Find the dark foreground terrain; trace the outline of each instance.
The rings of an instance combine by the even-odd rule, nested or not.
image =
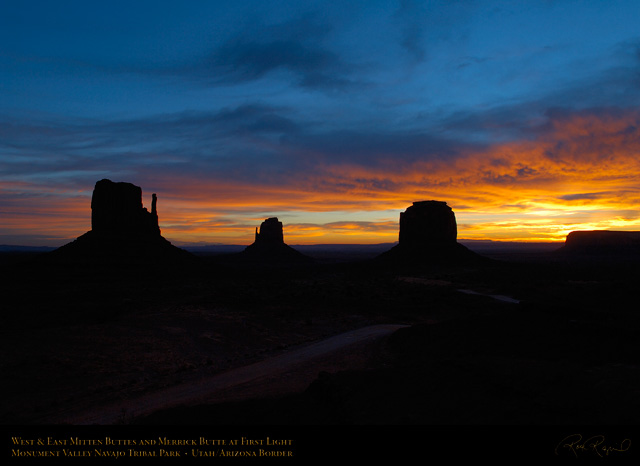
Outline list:
[[[35,255],[5,257],[2,267],[3,322],[0,341],[2,392],[0,422],[6,425],[62,424],[69,409],[89,409],[150,394],[278,355],[292,348],[351,330],[378,324],[404,324],[408,326],[354,354],[336,354],[334,364],[325,364],[310,383],[300,386],[293,380],[251,389],[202,404],[175,407],[139,417],[134,410],[121,412],[118,423],[138,425],[280,425],[492,425],[636,425],[640,419],[640,316],[636,302],[638,260],[630,258],[577,259],[527,251],[500,255],[500,260],[467,266],[380,266],[367,262],[339,262],[292,266],[240,264],[215,255],[200,258],[200,264],[165,267],[100,267],[42,264]]]

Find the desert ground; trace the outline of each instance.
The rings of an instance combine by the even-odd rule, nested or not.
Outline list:
[[[197,264],[172,267],[43,265],[35,254],[4,255],[2,265],[3,327],[0,347],[2,388],[1,422],[5,425],[63,424],[77,422],[77,415],[111,408],[119,413],[108,422],[131,425],[601,425],[636,425],[640,417],[640,316],[637,309],[637,260],[633,258],[561,258],[549,252],[525,250],[496,253],[487,264],[464,266],[433,265],[381,267],[359,255],[355,260],[320,260],[310,265],[238,264],[221,254],[201,255]],[[342,347],[290,369],[184,401],[167,398],[152,412],[135,408],[141,400],[191,386],[236,369],[276,358],[343,333],[377,325],[403,325],[387,335]]]

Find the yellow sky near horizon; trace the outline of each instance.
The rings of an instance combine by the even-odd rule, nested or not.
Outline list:
[[[317,164],[313,170],[301,178],[298,173],[286,174],[276,183],[241,182],[232,179],[188,178],[175,174],[154,180],[154,186],[142,186],[144,205],[149,206],[152,192],[157,192],[159,218],[163,236],[176,243],[206,243],[251,244],[255,230],[266,217],[278,217],[284,224],[285,241],[292,244],[347,243],[371,244],[397,241],[399,213],[416,201],[438,200],[447,202],[457,216],[459,239],[507,241],[563,241],[568,233],[575,230],[640,230],[640,142],[633,130],[640,120],[639,111],[618,114],[578,115],[551,120],[552,126],[533,139],[498,143],[451,158],[420,160],[410,164],[395,165],[392,160],[368,166],[337,162]],[[21,193],[2,209],[3,238],[16,238],[39,245],[56,245],[90,230],[90,201],[92,186],[79,191],[49,184],[42,185],[22,181],[0,185],[1,194]]]

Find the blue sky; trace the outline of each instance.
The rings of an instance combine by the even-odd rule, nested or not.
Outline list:
[[[61,244],[89,229],[89,200],[94,183],[102,178],[136,183],[145,193],[158,192],[162,234],[178,242],[246,242],[261,218],[276,215],[290,228],[292,242],[379,242],[396,239],[398,213],[412,202],[426,197],[447,201],[456,210],[461,236],[472,238],[558,240],[567,230],[585,228],[636,228],[639,215],[637,179],[638,115],[640,100],[640,1],[237,1],[169,1],[53,2],[5,2],[0,9],[0,203],[0,243]],[[589,175],[607,156],[607,176],[582,182],[560,162],[569,161]],[[584,131],[592,136],[584,147]]]

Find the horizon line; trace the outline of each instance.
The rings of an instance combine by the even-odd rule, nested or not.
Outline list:
[[[458,242],[481,244],[479,243],[535,245],[534,244],[554,245],[562,244],[566,240],[548,240],[544,241],[516,240],[471,239],[461,238],[456,240]],[[289,243],[285,241],[285,243],[292,247],[307,247],[330,246],[340,247],[359,246],[368,246],[372,247],[398,244],[397,240],[395,241],[370,243],[366,242],[358,243],[333,243],[329,242],[325,243]],[[169,238],[167,238],[173,245],[181,248],[190,247],[246,247],[253,243],[237,243],[203,242],[195,242],[173,241]],[[11,243],[0,243],[0,248],[23,248],[42,249],[47,248],[56,249],[75,240],[76,238],[66,240],[58,245],[46,244],[35,245]],[[600,230],[603,231],[613,231],[611,230]]]

